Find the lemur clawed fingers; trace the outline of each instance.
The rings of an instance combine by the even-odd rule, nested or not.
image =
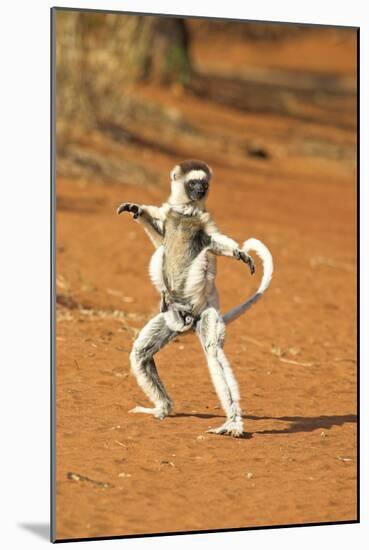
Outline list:
[[[254,274],[256,269],[255,264],[252,258],[248,255],[243,252],[242,253],[241,260],[243,261],[249,266],[250,272],[252,275]],[[245,259],[244,257],[245,255]]]
[[[237,248],[234,252],[234,257],[238,260],[240,260],[247,264],[249,267],[251,274],[255,274],[255,264],[252,258],[247,254],[241,250]]]
[[[132,213],[133,213],[133,218],[135,219],[142,215],[143,211],[142,207],[137,204],[133,203],[122,203],[118,208],[117,210],[117,214],[120,214],[125,211]]]

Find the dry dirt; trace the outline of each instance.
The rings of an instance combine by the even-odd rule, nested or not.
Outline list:
[[[176,143],[178,155],[133,144],[122,146],[121,154],[153,166],[162,177],[162,185],[149,187],[57,178],[57,196],[57,434],[57,539],[355,520],[356,511],[356,198],[355,161],[341,155],[356,146],[354,129],[336,128],[279,117],[236,113],[229,108],[208,105],[205,113],[201,100],[143,87],[134,90],[138,97],[148,95],[151,101],[172,103],[183,113],[188,112],[207,131],[261,136],[270,154],[268,158],[240,158],[239,152],[227,154],[226,163],[205,148],[193,151],[189,139]],[[227,328],[226,352],[239,382],[247,436],[239,440],[206,432],[223,422],[223,414],[212,386],[200,345],[193,334],[178,338],[157,355],[158,368],[175,405],[175,412],[163,422],[144,415],[130,415],[127,410],[147,401],[129,371],[129,353],[136,333],[158,309],[159,297],[149,281],[147,270],[153,247],[140,226],[127,216],[116,216],[115,209],[123,200],[160,205],[167,196],[168,170],[185,156],[200,156],[214,166],[215,175],[208,206],[223,231],[238,241],[254,236],[266,243],[275,258],[275,276],[264,298],[245,315]],[[262,275],[259,262],[254,278],[239,262],[221,258],[217,278],[223,312],[254,292]],[[318,139],[336,142],[338,153],[328,158],[319,152]],[[313,152],[293,145],[302,137],[309,138]],[[102,144],[91,135],[85,139],[102,151]]]

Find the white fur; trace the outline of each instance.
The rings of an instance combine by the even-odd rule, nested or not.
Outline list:
[[[186,216],[199,215],[203,223],[205,231],[211,239],[210,246],[201,251],[188,268],[184,294],[191,308],[191,314],[201,319],[196,324],[196,329],[206,356],[210,375],[217,394],[228,418],[220,427],[210,430],[215,433],[232,435],[239,438],[243,433],[243,425],[238,384],[223,350],[225,334],[225,324],[237,318],[253,304],[265,292],[271,281],[273,270],[273,260],[269,251],[258,239],[250,239],[244,242],[241,250],[246,253],[253,249],[263,261],[263,276],[257,292],[246,301],[233,309],[222,317],[219,310],[219,297],[215,286],[216,268],[216,254],[232,257],[239,246],[236,242],[222,234],[205,209],[205,199],[193,203],[186,195],[184,183],[191,179],[207,179],[208,175],[202,170],[192,170],[183,177],[180,167],[176,165],[171,174],[171,194],[168,202],[163,204],[161,208],[144,206],[147,213],[164,224],[168,211],[172,209]],[[130,357],[132,371],[135,375],[138,383],[150,400],[154,403],[154,407],[136,407],[130,412],[143,412],[162,418],[170,413],[171,401],[158,375],[153,358],[156,353],[179,333],[189,330],[174,308],[158,315],[144,327],[136,340]],[[165,291],[163,272],[164,249],[161,235],[156,236],[148,221],[143,219],[145,228],[157,249],[151,259],[149,267],[150,278],[159,292]]]
[[[178,318],[174,311],[168,310],[170,311],[165,312],[164,315],[166,323],[170,330],[174,331],[175,332],[186,332],[188,328],[184,324],[182,320]]]
[[[252,250],[260,257],[263,263],[263,275],[261,283],[257,292],[260,293],[264,293],[268,287],[271,281],[273,273],[273,261],[272,256],[270,252],[266,246],[259,240],[254,238],[250,238],[243,243],[242,250],[246,253]]]
[[[190,200],[186,194],[182,179],[178,179],[172,179],[171,184],[171,194],[169,200],[170,204],[185,204],[189,202],[190,202]]]
[[[158,289],[159,293],[165,290],[165,286],[163,278],[163,264],[164,246],[159,246],[151,258],[149,266],[149,272],[150,278],[154,285]]]
[[[185,181],[187,182],[193,180],[197,180],[208,179],[208,174],[204,171],[200,169],[198,170],[192,170],[185,175]]]
[[[225,333],[225,324],[219,312],[213,308],[208,308],[202,314],[199,327],[198,332],[207,360],[210,375],[219,399],[227,416],[227,420],[224,424],[217,428],[208,430],[215,433],[224,433],[238,437],[242,435],[243,429],[242,412],[239,404],[240,398],[238,386],[232,370],[224,353],[223,348]]]
[[[163,238],[158,233],[152,226],[144,215],[137,218],[136,222],[140,223],[143,227],[146,233],[156,248],[162,244]],[[165,212],[163,211],[163,207],[158,207],[147,205],[142,205],[141,207],[145,214],[155,219],[160,223],[163,224],[165,217]]]
[[[191,203],[187,204],[172,204],[170,205],[172,210],[182,215],[189,216],[194,216],[198,215],[201,211],[197,206]]]
[[[176,166],[171,173],[171,194],[168,202],[172,205],[185,205],[191,202],[189,198],[186,193],[184,183],[191,180],[203,180],[208,179],[208,174],[204,171],[200,169],[198,170],[192,170],[183,176],[181,176],[181,171],[179,166]],[[202,205],[201,201],[197,201],[200,206]]]
[[[168,313],[160,313],[148,322],[142,330],[134,343],[130,357],[131,369],[139,385],[146,395],[155,405],[153,408],[140,407],[133,408],[130,412],[143,412],[151,414],[158,418],[163,418],[168,415],[171,409],[171,401],[159,376],[152,356],[159,351],[166,344],[175,337],[176,332],[170,329],[167,321]]]
[[[216,264],[215,257],[210,253],[208,248],[204,248],[199,254],[192,264],[189,270],[184,291],[192,306],[195,315],[205,308],[208,302],[209,297],[213,291],[216,274]]]
[[[270,252],[262,242],[254,238],[251,238],[243,243],[242,249],[246,254],[252,250],[256,252],[263,262],[263,276],[259,287],[256,293],[247,300],[226,313],[223,317],[226,324],[238,318],[242,314],[261,297],[268,287],[271,281],[273,273],[273,260]]]
[[[216,254],[218,253],[222,255],[222,256],[226,256],[233,257],[235,249],[239,248],[237,243],[232,239],[224,235],[219,232],[215,232],[211,234],[212,245],[212,249]]]

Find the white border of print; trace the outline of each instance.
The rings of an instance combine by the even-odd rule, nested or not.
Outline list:
[[[25,548],[32,550],[48,543],[49,501],[49,385],[50,377],[49,302],[49,255],[50,233],[49,217],[50,185],[49,154],[50,136],[49,132],[50,8],[54,3],[47,0],[32,1],[5,2],[1,9],[2,29],[0,34],[1,78],[0,118],[1,122],[1,205],[0,214],[2,299],[0,317],[2,340],[1,347],[2,407],[1,499],[3,503],[1,519],[1,540],[5,548]],[[369,534],[368,492],[369,470],[364,465],[368,464],[368,400],[364,401],[364,388],[369,387],[368,364],[368,340],[363,332],[369,325],[368,285],[362,284],[361,289],[361,366],[361,449],[362,453],[361,492],[362,511],[360,524],[150,538],[87,542],[80,544],[102,548],[153,549],[185,548],[189,545],[195,550],[210,544],[220,549],[232,543],[238,548],[245,547],[296,549],[333,547],[337,550],[353,547],[364,548],[364,540]],[[344,3],[312,0],[303,3],[290,0],[243,2],[233,0],[217,5],[208,1],[180,0],[174,5],[168,0],[126,0],[69,0],[59,4],[79,8],[92,8],[290,22],[361,26],[361,98],[369,97],[368,80],[369,25],[364,2],[356,0]],[[362,184],[369,181],[367,157],[361,155],[361,281],[369,281],[367,250],[368,220],[364,219],[364,205],[369,203],[368,185]],[[368,134],[368,102],[363,101],[361,107],[361,151],[369,151]]]

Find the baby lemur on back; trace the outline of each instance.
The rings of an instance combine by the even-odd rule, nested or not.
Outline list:
[[[214,386],[228,420],[219,427],[209,430],[214,433],[227,434],[238,437],[244,433],[238,386],[232,370],[223,350],[225,334],[225,325],[243,313],[264,293],[270,282],[273,270],[272,256],[266,247],[257,239],[249,239],[241,247],[234,241],[220,232],[205,207],[205,201],[208,194],[212,172],[208,165],[198,160],[187,160],[175,166],[171,173],[171,193],[169,199],[161,207],[124,203],[119,206],[117,213],[129,212],[141,223],[156,248],[150,263],[150,277],[161,295],[160,313],[147,323],[136,339],[130,357],[132,371],[139,385],[155,406],[150,408],[138,406],[129,412],[148,413],[162,419],[171,412],[172,402],[158,374],[153,357],[163,346],[180,334],[189,330],[196,331],[203,347]],[[219,299],[215,284],[217,255],[227,256],[245,262],[253,275],[255,268],[254,262],[247,253],[252,249],[262,258],[264,271],[260,287],[253,296],[223,316],[219,310]]]

